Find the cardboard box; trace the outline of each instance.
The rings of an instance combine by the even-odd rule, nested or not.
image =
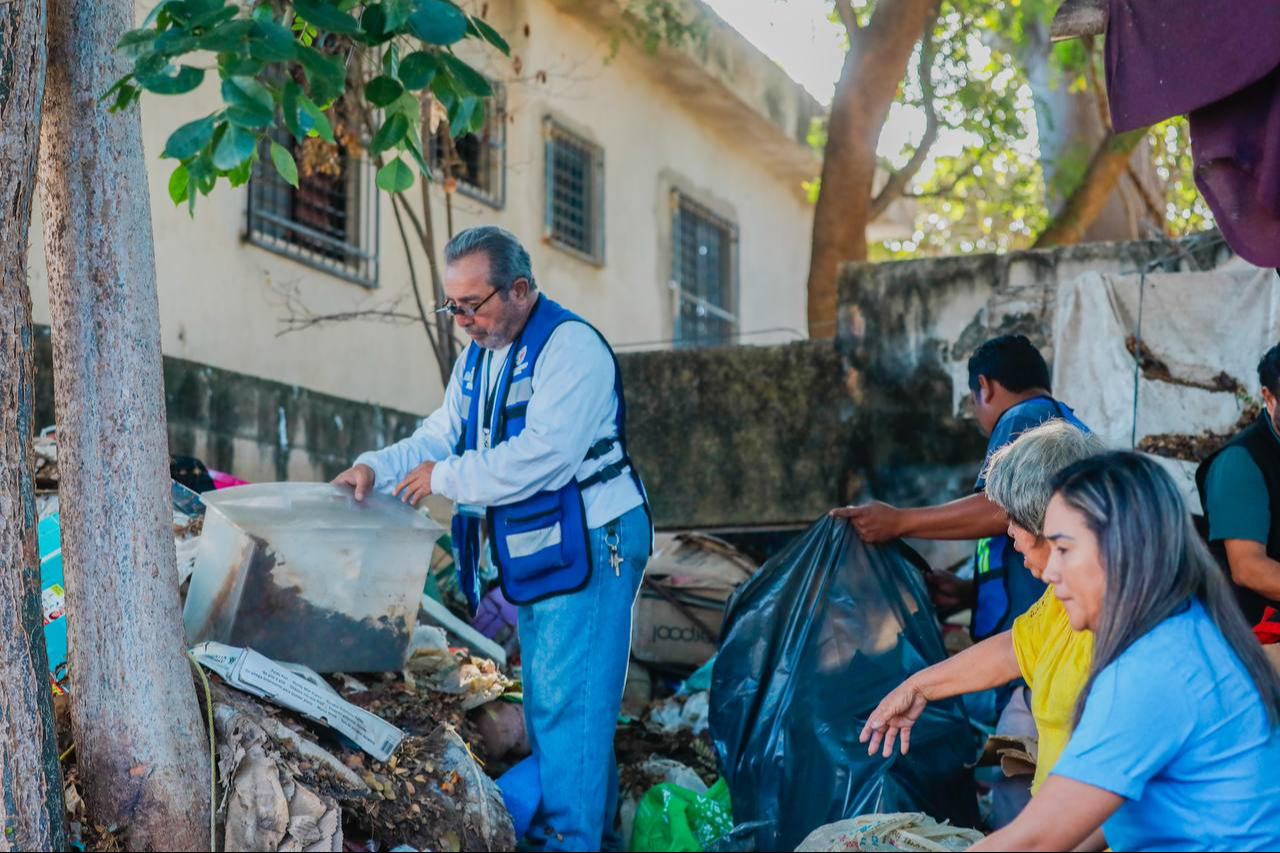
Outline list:
[[[757,567],[755,563],[723,541],[701,534],[682,534],[659,541],[659,550],[650,561],[645,580],[633,611],[632,656],[643,663],[698,667],[716,653],[726,603],[736,588],[753,574]]]

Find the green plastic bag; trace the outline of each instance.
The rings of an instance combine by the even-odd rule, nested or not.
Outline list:
[[[733,826],[730,795],[727,784],[721,778],[703,795],[671,783],[661,783],[649,789],[639,802],[633,827],[631,851],[685,851],[697,853],[730,831]]]

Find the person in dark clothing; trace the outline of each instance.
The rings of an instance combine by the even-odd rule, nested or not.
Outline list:
[[[1207,522],[1210,548],[1236,585],[1238,599],[1251,626],[1263,620],[1268,607],[1280,608],[1280,523],[1280,383],[1280,343],[1265,353],[1257,368],[1265,407],[1256,420],[1201,463],[1197,471],[1196,480]]]

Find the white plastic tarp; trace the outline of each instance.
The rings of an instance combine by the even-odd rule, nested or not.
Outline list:
[[[1113,448],[1128,448],[1147,435],[1174,433],[1188,434],[1229,433],[1247,403],[1229,391],[1214,391],[1161,380],[1139,378],[1135,419],[1135,362],[1125,341],[1138,333],[1141,311],[1141,340],[1148,351],[1169,366],[1171,375],[1207,385],[1222,371],[1234,378],[1254,397],[1258,396],[1256,365],[1263,353],[1280,339],[1280,278],[1275,271],[1236,263],[1208,273],[1107,274],[1090,272],[1060,286],[1055,321],[1054,392]],[[1197,512],[1200,504],[1194,488],[1194,462],[1162,460],[1180,481]]]

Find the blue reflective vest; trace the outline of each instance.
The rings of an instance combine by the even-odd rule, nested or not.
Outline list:
[[[559,489],[543,491],[514,504],[479,509],[460,506],[451,528],[461,587],[474,613],[480,604],[479,573],[483,522],[487,522],[492,558],[498,569],[504,595],[513,604],[527,604],[582,589],[591,576],[592,564],[583,490],[629,473],[644,500],[645,512],[652,517],[643,484],[627,453],[623,384],[618,362],[603,335],[583,319],[540,294],[521,333],[515,339],[497,378],[489,419],[491,448],[522,433],[540,353],[555,329],[565,322],[581,322],[593,330],[609,350],[615,369],[614,391],[617,397],[615,435],[591,446],[583,461],[601,459],[619,447],[623,457],[580,481],[575,477]],[[454,453],[478,449],[480,432],[487,417],[480,410],[480,363],[484,350],[473,342],[466,351],[463,375],[463,429]]]
[[[1022,577],[1010,571],[1010,560],[1016,558],[1013,542],[1006,533],[979,540],[975,554],[974,577],[976,598],[970,631],[974,641],[981,641],[1011,627],[1012,622],[1022,611],[1012,613],[1015,603],[1025,609],[1043,594],[1044,583],[1034,579],[1024,565],[1021,569]],[[1060,418],[1088,433],[1089,429],[1069,408],[1053,398],[1048,398],[1057,413],[1044,421]]]

